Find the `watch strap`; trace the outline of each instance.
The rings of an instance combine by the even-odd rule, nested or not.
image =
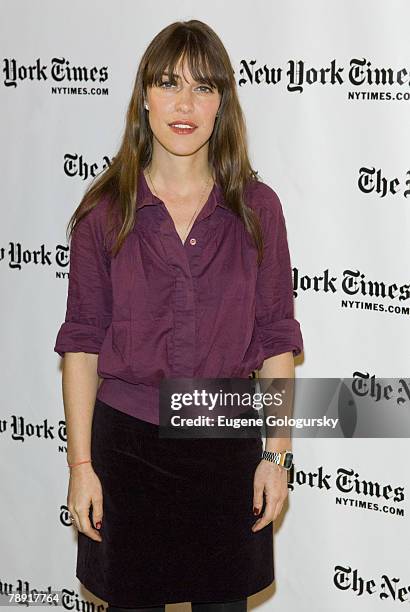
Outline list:
[[[263,450],[261,458],[270,461],[279,465],[288,471],[292,467],[293,459],[293,454],[291,450],[286,450],[282,452],[272,451]]]

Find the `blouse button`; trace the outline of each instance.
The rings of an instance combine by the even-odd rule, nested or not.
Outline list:
[[[190,240],[190,244],[193,245],[197,244],[196,243],[196,239],[195,238],[191,238]]]

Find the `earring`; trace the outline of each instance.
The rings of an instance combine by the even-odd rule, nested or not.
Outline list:
[[[144,104],[146,110],[149,110],[147,103]]]

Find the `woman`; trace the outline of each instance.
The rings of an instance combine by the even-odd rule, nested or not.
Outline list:
[[[95,180],[70,220],[72,234],[66,319],[59,331],[54,349],[63,357],[63,395],[67,429],[70,476],[67,504],[78,533],[77,578],[93,593],[108,603],[110,611],[124,608],[164,610],[165,603],[190,601],[194,610],[246,610],[247,596],[268,586],[274,579],[271,523],[278,516],[287,495],[287,469],[277,463],[290,447],[290,439],[267,438],[265,450],[283,454],[262,456],[262,438],[174,439],[159,437],[159,384],[164,377],[245,378],[258,369],[260,377],[294,378],[294,356],[303,350],[299,323],[294,319],[291,269],[282,206],[276,193],[259,179],[250,166],[245,141],[245,126],[237,95],[233,69],[224,46],[213,30],[201,21],[175,22],[161,31],[149,45],[139,65],[121,146],[111,165]]]

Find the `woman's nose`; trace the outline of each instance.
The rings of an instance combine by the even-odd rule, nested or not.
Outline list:
[[[177,95],[176,104],[176,108],[179,109],[179,108],[185,111],[188,111],[193,108],[193,93],[188,89],[183,88]]]

